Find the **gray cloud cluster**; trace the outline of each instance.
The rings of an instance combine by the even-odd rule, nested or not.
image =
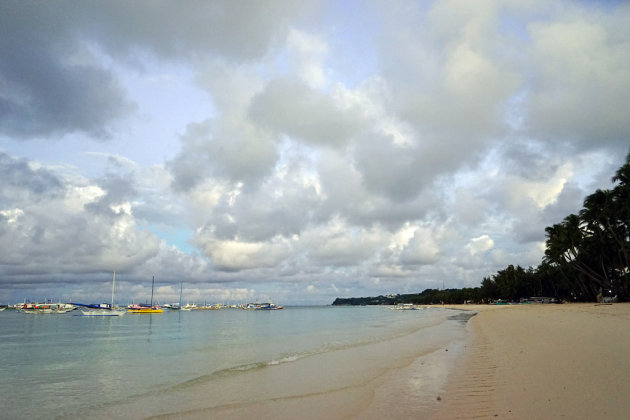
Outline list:
[[[154,54],[167,60],[186,59],[215,54],[230,60],[250,60],[261,56],[286,31],[289,20],[296,12],[309,7],[306,2],[284,1],[257,1],[245,2],[217,1],[184,5],[174,1],[118,1],[91,3],[79,3],[61,0],[52,2],[15,1],[9,0],[0,5],[0,84],[3,93],[0,97],[0,132],[16,138],[53,137],[75,132],[83,132],[96,137],[111,136],[111,125],[135,110],[133,100],[127,97],[114,71],[100,59],[105,55],[133,66],[143,66],[141,54]]]

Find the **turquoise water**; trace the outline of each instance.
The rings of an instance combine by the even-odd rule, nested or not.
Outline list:
[[[457,338],[462,328],[459,322],[447,320],[453,311],[438,309],[411,311],[393,311],[383,307],[289,307],[279,311],[251,311],[224,309],[216,311],[166,312],[162,314],[127,314],[121,317],[82,317],[69,314],[37,315],[8,311],[0,312],[0,402],[3,418],[56,418],[68,416],[109,418],[130,415],[142,417],[216,407],[260,404],[283,395],[299,396],[348,388],[361,381],[371,381],[370,369],[390,369],[390,359],[419,356]],[[345,367],[348,384],[322,379],[320,374],[333,376]],[[265,380],[281,374],[283,379],[253,389],[251,383],[264,376]],[[368,378],[352,377],[354,363]],[[360,364],[369,358],[369,368]],[[405,347],[414,349],[410,354]]]

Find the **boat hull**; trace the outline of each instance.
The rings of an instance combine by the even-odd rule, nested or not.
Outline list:
[[[129,313],[138,314],[146,314],[159,313],[163,313],[163,309],[145,308],[142,308],[138,309],[129,309],[128,311]]]
[[[80,316],[120,316],[124,315],[127,311],[115,310],[82,310]]]
[[[21,312],[31,314],[60,314],[69,312],[77,308],[71,304],[57,303],[27,303],[16,306],[16,310],[18,310]]]

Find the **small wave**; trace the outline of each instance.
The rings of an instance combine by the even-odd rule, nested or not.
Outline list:
[[[296,353],[283,356],[277,359],[266,361],[250,363],[234,366],[209,373],[210,374],[201,375],[173,386],[172,390],[181,390],[186,389],[192,386],[203,384],[214,380],[221,379],[235,375],[249,372],[269,367],[297,361],[306,357],[320,353],[324,353],[326,350],[319,351]]]
[[[301,356],[296,354],[290,356],[284,357],[278,360],[273,360],[268,363],[271,366],[286,363],[294,362],[306,356],[299,357]]]

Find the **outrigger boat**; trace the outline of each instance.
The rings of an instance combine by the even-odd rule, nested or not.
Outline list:
[[[16,304],[15,309],[19,311],[24,313],[37,314],[59,314],[68,312],[73,310],[77,308],[73,304],[61,303],[30,303]]]

